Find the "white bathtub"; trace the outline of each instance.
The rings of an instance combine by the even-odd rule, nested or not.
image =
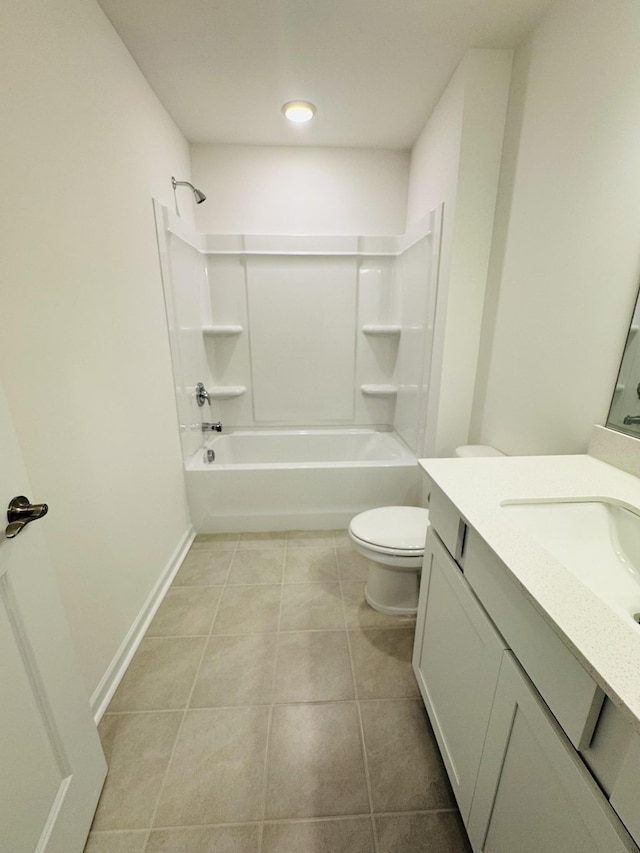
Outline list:
[[[186,465],[187,492],[194,526],[199,533],[238,531],[344,528],[356,512],[382,505],[410,505],[418,502],[418,471],[416,458],[394,433],[363,429],[336,429],[309,430],[239,430],[211,437]],[[205,449],[214,449],[215,462],[204,462]]]

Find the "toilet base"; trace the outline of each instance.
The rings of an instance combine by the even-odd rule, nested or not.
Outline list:
[[[417,613],[419,586],[419,568],[407,569],[398,569],[369,561],[368,581],[364,592],[366,601],[373,609],[389,615],[406,616],[411,616]]]

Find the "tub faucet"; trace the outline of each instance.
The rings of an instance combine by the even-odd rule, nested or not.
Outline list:
[[[201,425],[202,432],[214,431],[219,433],[222,432],[222,425],[220,421],[212,423],[208,422],[203,422]]]
[[[628,415],[624,417],[623,423],[626,425],[636,425],[640,424],[640,415],[636,416]]]

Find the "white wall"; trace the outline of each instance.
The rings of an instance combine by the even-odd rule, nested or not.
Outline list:
[[[208,202],[197,207],[196,226],[200,232],[227,234],[361,234],[366,235],[399,234],[404,232],[409,161],[408,152],[364,149],[269,147],[216,145],[191,145],[193,182],[208,195]]]
[[[501,186],[484,333],[487,342],[476,397],[475,438],[513,454],[585,452],[592,424],[605,420],[640,276],[640,64],[638,60],[640,17],[636,0],[613,0],[605,4],[589,0],[557,2],[516,54],[507,139],[507,155]]]
[[[412,150],[407,213],[407,227],[444,202],[444,213],[434,351],[430,382],[426,455],[451,455],[455,447],[468,441],[483,309],[501,157],[512,57],[510,50],[471,50],[465,55]]]
[[[158,101],[94,0],[26,0],[4,4],[0,43],[0,95],[3,222],[0,231],[2,307],[0,314],[0,370],[34,490],[33,499],[48,501],[51,511],[42,525],[49,544],[88,692],[93,690],[188,526],[151,196],[172,204],[171,174],[189,179],[189,153],[187,144]]]

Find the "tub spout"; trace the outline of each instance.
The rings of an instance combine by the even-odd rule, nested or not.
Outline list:
[[[208,422],[203,422],[201,425],[202,432],[214,431],[217,432],[222,432],[222,425],[220,421],[212,423]]]

